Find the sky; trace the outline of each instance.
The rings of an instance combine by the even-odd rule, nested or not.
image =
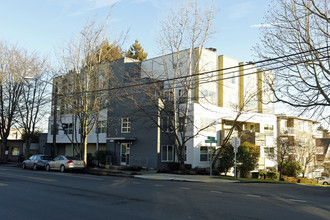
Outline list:
[[[111,10],[110,26],[112,35],[117,39],[123,33],[129,30],[124,49],[128,49],[137,38],[150,58],[160,55],[156,41],[155,41],[160,21],[169,8],[174,6],[176,2],[184,2],[184,0],[65,0],[0,0],[1,4],[0,11],[0,40],[8,42],[38,53],[42,56],[50,57],[51,59],[55,57],[55,51],[63,44],[69,41],[72,36],[80,31],[89,19],[97,22],[102,23]],[[242,62],[246,62],[256,60],[253,54],[252,48],[260,39],[258,24],[259,25],[263,22],[263,18],[268,9],[270,0],[214,0],[215,9],[219,9],[214,22],[216,32],[206,46],[216,48],[219,55],[226,55]],[[198,2],[203,5],[203,0]],[[111,9],[112,4],[116,5]]]
[[[148,54],[148,59],[160,55],[156,41],[157,31],[159,31],[159,24],[168,9],[175,6],[178,2],[183,4],[184,0],[9,0],[0,0],[0,41],[18,45],[18,46],[37,53],[42,57],[47,57],[52,62],[56,62],[56,51],[68,42],[69,42],[73,35],[78,34],[83,28],[87,21],[93,20],[101,24],[111,11],[110,24],[110,28],[114,39],[120,37],[122,33],[129,31],[124,45],[124,49],[128,49],[134,42],[137,39]],[[258,26],[263,23],[263,18],[268,9],[268,6],[271,0],[213,0],[215,10],[219,10],[214,20],[215,30],[216,31],[211,40],[207,43],[206,47],[216,48],[219,55],[226,55],[242,62],[256,61],[253,55],[252,47],[259,42],[260,35]],[[47,122],[41,130],[47,130]],[[198,4],[202,5],[204,0],[199,0]],[[115,7],[111,7],[114,3]]]

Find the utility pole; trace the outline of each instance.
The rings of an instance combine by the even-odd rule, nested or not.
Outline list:
[[[53,115],[53,142],[51,152],[51,156],[54,157],[55,157],[55,153],[57,148],[56,140],[57,130],[57,99],[57,91],[58,93],[57,81],[54,86],[55,86],[54,90],[54,94],[53,99],[54,97]]]

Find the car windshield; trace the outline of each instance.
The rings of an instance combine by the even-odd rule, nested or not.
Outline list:
[[[41,156],[41,159],[44,160],[51,160],[53,158],[50,156]]]

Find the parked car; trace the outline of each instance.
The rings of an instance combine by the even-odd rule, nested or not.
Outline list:
[[[34,168],[32,169],[37,170],[39,168],[45,168],[46,163],[50,161],[52,159],[51,156],[45,155],[33,155],[29,157],[29,159],[23,161],[22,164],[23,169],[28,168]]]
[[[61,156],[58,156],[52,160],[46,163],[45,167],[47,171],[54,170],[61,170],[59,171],[64,172],[67,170],[80,169],[84,169],[85,167],[85,163],[84,161],[74,157],[69,156],[65,156],[59,155]]]
[[[316,178],[319,184],[325,185],[329,185],[330,183],[330,178],[328,177],[318,177]]]

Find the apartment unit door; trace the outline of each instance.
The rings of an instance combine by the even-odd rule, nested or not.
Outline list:
[[[130,161],[130,144],[128,143],[121,143],[121,153],[120,151],[121,159],[121,165],[126,166],[124,165],[129,165]]]

